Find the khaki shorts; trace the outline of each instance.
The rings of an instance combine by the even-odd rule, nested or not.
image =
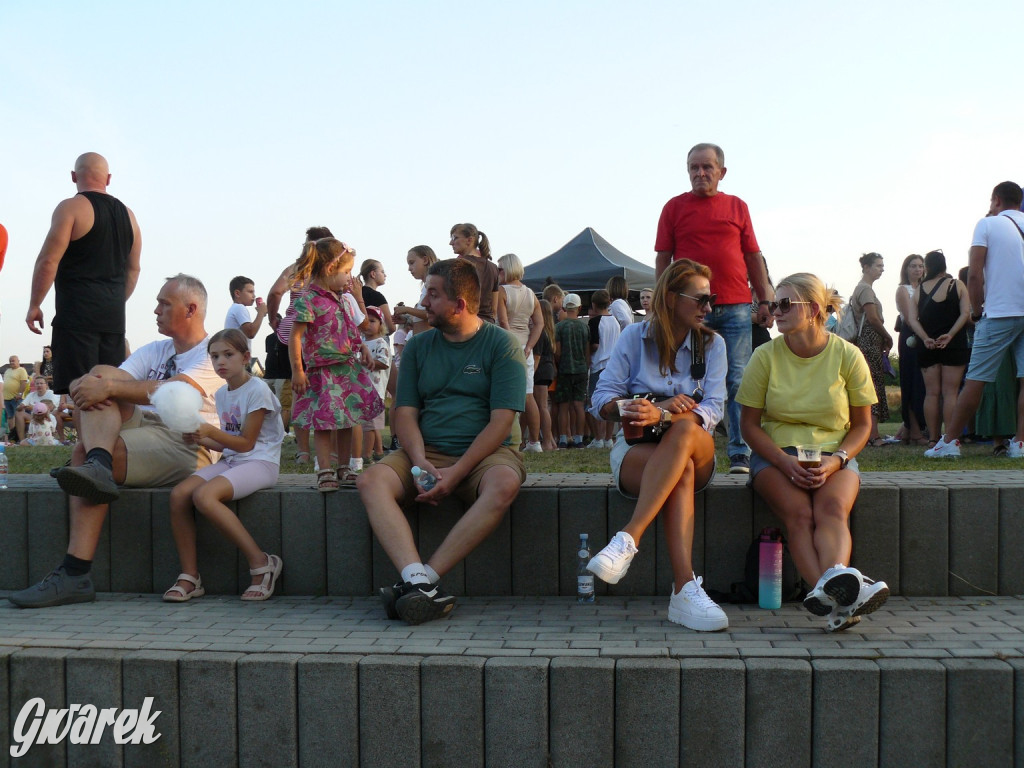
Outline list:
[[[508,466],[518,473],[521,484],[526,478],[525,466],[519,453],[506,446],[500,446],[495,452],[485,457],[459,485],[454,494],[468,506],[474,503],[478,495],[478,487],[485,473],[494,466]],[[412,464],[405,450],[400,448],[384,457],[378,464],[387,465],[397,474],[403,485],[403,495],[399,502],[403,504],[412,502],[419,493],[414,483],[411,472]],[[460,457],[446,455],[428,447],[425,451],[425,458],[436,468],[441,469],[453,466]]]
[[[136,408],[132,415],[121,427],[120,436],[126,447],[127,458],[126,477],[123,486],[144,488],[174,485],[190,476],[198,469],[211,463],[210,453],[206,448],[185,444],[180,433],[171,431],[155,413]]]
[[[293,403],[293,397],[290,379],[279,379],[274,381],[274,391],[278,398],[283,410],[290,410]]]

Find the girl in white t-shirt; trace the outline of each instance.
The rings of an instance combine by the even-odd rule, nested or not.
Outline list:
[[[272,595],[283,566],[281,557],[263,552],[226,502],[243,498],[261,489],[274,487],[278,478],[283,430],[280,403],[264,381],[247,373],[246,366],[250,358],[247,339],[239,329],[225,329],[212,336],[207,347],[215,372],[228,383],[214,394],[221,429],[203,422],[197,432],[183,435],[186,443],[202,445],[223,453],[219,462],[201,468],[173,489],[170,498],[171,523],[182,569],[175,584],[164,593],[163,600],[170,602],[183,602],[205,594],[198,571],[194,508],[206,516],[221,533],[239,548],[248,561],[252,582],[240,598],[247,601],[263,601]]]

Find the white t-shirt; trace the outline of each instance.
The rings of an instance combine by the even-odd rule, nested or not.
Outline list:
[[[358,303],[354,296],[350,293],[342,293],[343,300],[344,300],[355,325],[358,326],[364,321],[365,315],[359,308]]]
[[[1024,229],[1024,213],[1017,211],[1003,211],[998,215],[981,219],[976,226],[971,245],[987,247],[987,252],[984,270],[985,292],[984,315],[989,318],[1024,317],[1024,238],[1011,221],[1002,220],[1010,217]]]
[[[214,394],[224,383],[214,370],[207,352],[208,336],[192,348],[180,354],[175,353],[174,344],[171,339],[162,339],[149,343],[138,349],[119,366],[137,381],[158,381],[168,377],[168,365],[173,360],[173,375],[183,374],[198,385],[205,393],[200,414],[204,421],[214,426],[219,426]],[[139,405],[145,410],[155,412],[154,406],[149,405]]]
[[[614,318],[617,320],[621,330],[623,330],[633,323],[633,313],[632,309],[626,300],[620,298],[614,300],[610,305],[609,310]]]
[[[241,435],[247,415],[259,410],[266,411],[256,443],[251,451],[242,454],[226,447],[222,454],[226,457],[233,457],[234,462],[257,460],[279,463],[282,442],[284,437],[280,403],[269,387],[261,378],[252,377],[237,390],[230,390],[226,384],[216,391],[215,398],[221,430],[233,435]]]
[[[591,354],[591,373],[597,373],[603,370],[620,335],[621,330],[616,318],[610,315],[602,315],[599,320],[598,331],[599,340],[597,350]]]
[[[383,336],[376,339],[364,340],[371,354],[371,357],[376,361],[390,364],[391,360],[391,351],[390,346],[386,337]],[[373,370],[370,373],[375,389],[383,402],[386,392],[387,383],[389,375],[389,368]]]
[[[34,389],[22,400],[22,404],[30,411],[35,404],[39,402],[48,402],[52,404],[54,409],[49,418],[50,423],[53,428],[57,427],[55,413],[60,403],[60,396],[56,395],[52,390],[47,390],[41,397]]]
[[[233,302],[227,313],[224,324],[225,329],[235,328],[241,330],[241,326],[251,322],[252,318],[248,307],[239,303]],[[251,339],[248,340],[250,355],[251,353]]]

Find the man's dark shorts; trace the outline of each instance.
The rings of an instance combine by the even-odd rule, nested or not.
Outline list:
[[[574,374],[565,374],[558,372],[555,391],[553,399],[555,403],[576,402],[585,402],[587,398],[588,373]]]
[[[68,394],[71,382],[87,373],[96,365],[119,366],[125,359],[125,335],[114,333],[99,333],[63,327],[53,328],[51,347],[54,367],[52,390],[57,394]]]

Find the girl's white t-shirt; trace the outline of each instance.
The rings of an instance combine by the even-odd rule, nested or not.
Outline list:
[[[230,390],[226,384],[215,392],[216,407],[222,430],[230,434],[240,436],[247,416],[256,410],[266,410],[257,442],[250,452],[241,453],[225,448],[223,455],[236,461],[258,460],[279,463],[282,442],[284,437],[280,403],[263,379],[254,376],[236,390]]]

